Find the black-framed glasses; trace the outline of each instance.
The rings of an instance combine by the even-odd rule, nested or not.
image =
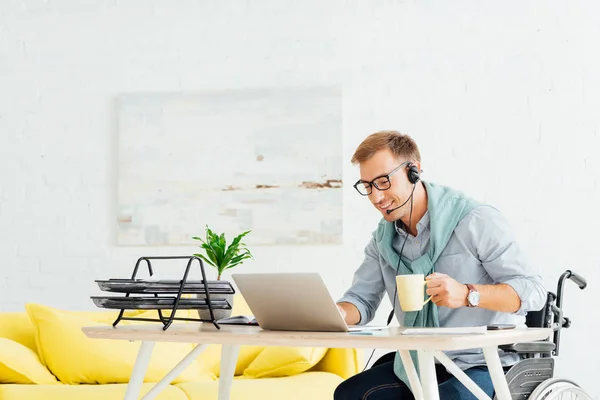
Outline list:
[[[409,164],[408,161],[401,164],[389,173],[385,175],[380,176],[371,181],[358,180],[353,186],[361,195],[366,196],[371,194],[373,185],[377,189],[381,191],[389,189],[391,186],[391,182],[390,177],[403,166]]]

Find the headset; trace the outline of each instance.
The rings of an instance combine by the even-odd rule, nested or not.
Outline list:
[[[407,165],[408,171],[407,173],[409,182],[410,182],[414,185],[419,182],[420,178],[420,172],[416,165],[412,164],[414,163],[409,162]]]
[[[413,201],[413,196],[416,185],[420,180],[420,172],[418,168],[414,164],[409,162],[407,166],[408,170],[407,173],[409,182],[413,184],[413,187],[409,199],[405,202],[398,208],[402,207],[406,202],[410,200],[409,227],[412,223]],[[386,327],[390,324],[395,312],[395,308],[397,293],[397,285],[395,285],[395,291],[392,302],[393,308],[388,317]],[[408,231],[401,247],[399,255],[399,260],[396,269],[396,275],[398,275],[402,256],[404,247],[407,241],[409,235]],[[374,348],[363,369],[363,373],[365,371],[374,353],[375,349]]]

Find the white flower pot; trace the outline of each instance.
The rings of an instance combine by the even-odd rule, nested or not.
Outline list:
[[[217,320],[224,318],[230,317],[232,313],[232,309],[217,309],[213,308],[213,313],[216,321]],[[225,298],[229,304],[233,307],[234,298],[234,294],[222,294],[218,293],[212,294],[210,294],[211,299],[218,298]],[[198,314],[201,319],[208,321],[211,319],[210,311],[207,307],[206,309],[198,309]],[[206,294],[200,294],[196,294],[196,298],[206,298]]]

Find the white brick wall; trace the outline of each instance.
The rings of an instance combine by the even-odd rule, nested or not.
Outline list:
[[[344,86],[345,212],[345,247],[255,248],[256,261],[240,267],[247,271],[300,270],[320,271],[337,297],[349,284],[377,216],[364,199],[357,197],[350,186],[358,172],[348,162],[353,150],[366,134],[379,129],[398,129],[412,134],[421,145],[426,179],[452,185],[500,208],[510,219],[532,261],[542,267],[547,284],[554,289],[559,274],[570,267],[590,279],[589,289],[582,292],[568,285],[564,307],[574,326],[563,334],[563,352],[557,363],[557,374],[572,377],[600,398],[593,379],[600,363],[590,350],[600,319],[593,310],[599,280],[596,225],[599,220],[600,138],[598,132],[600,97],[599,59],[595,44],[600,29],[594,19],[600,7],[584,0],[531,2],[524,1],[481,2],[476,0],[380,2],[328,1],[280,2],[158,1],[1,1],[0,5],[0,311],[21,310],[25,302],[42,302],[59,307],[92,308],[89,296],[97,292],[93,279],[128,275],[136,258],[146,254],[189,254],[194,248],[123,248],[115,246],[116,131],[113,98],[120,92],[190,90],[339,83]],[[385,303],[377,319],[384,320],[389,308]],[[575,357],[586,359],[584,367]]]

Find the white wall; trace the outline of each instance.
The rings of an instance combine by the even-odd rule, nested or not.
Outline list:
[[[246,271],[321,271],[335,298],[349,285],[367,240],[379,216],[351,187],[358,173],[349,160],[354,149],[367,134],[380,129],[397,129],[411,134],[421,144],[425,179],[450,185],[497,206],[509,217],[532,262],[542,266],[547,285],[553,289],[560,272],[571,268],[587,277],[591,285],[583,292],[568,284],[564,308],[574,326],[563,334],[563,351],[557,362],[557,374],[572,377],[600,399],[594,376],[600,365],[593,343],[600,325],[595,309],[599,259],[597,252],[600,193],[599,119],[600,97],[599,58],[593,42],[600,36],[599,5],[581,0],[530,2],[526,1],[426,0],[397,2],[309,1],[297,2],[145,1],[9,0],[0,2],[0,310],[21,310],[25,302],[40,302],[64,308],[93,308],[88,296],[98,292],[93,279],[129,276],[133,262],[141,255],[189,254],[194,248],[125,248],[115,246],[116,152],[114,96],[122,92],[163,91],[306,85],[338,83],[344,86],[344,199],[344,247],[255,247],[256,260],[239,267]],[[390,307],[384,303],[377,320],[383,321]]]

